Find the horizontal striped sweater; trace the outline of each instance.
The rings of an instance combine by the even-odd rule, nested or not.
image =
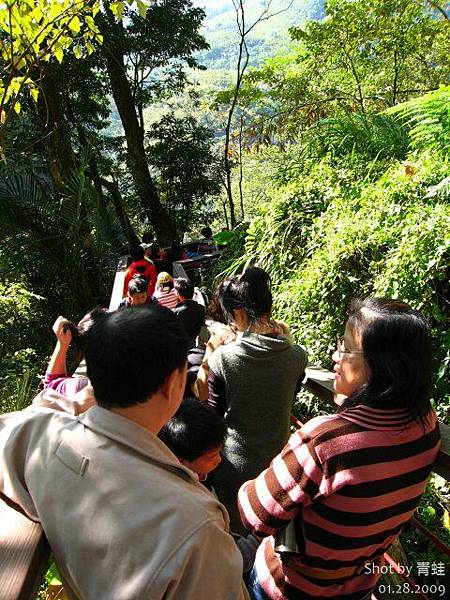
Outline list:
[[[265,538],[258,550],[255,566],[260,584],[269,597],[278,600],[288,599],[314,600],[330,598],[345,600],[359,600],[377,585],[378,573],[370,564],[382,566],[382,556],[416,509],[440,447],[439,428],[434,410],[427,417],[424,428],[410,417],[407,410],[382,410],[357,405],[338,414],[314,418],[292,435],[284,449],[256,479],[246,482],[239,491],[239,507],[244,525],[254,534]],[[294,518],[299,553],[282,562],[279,554],[274,550],[274,535]]]
[[[153,297],[158,303],[160,305],[166,308],[173,309],[178,305],[179,301],[175,288],[170,289],[166,288],[162,288],[156,290],[153,295]]]

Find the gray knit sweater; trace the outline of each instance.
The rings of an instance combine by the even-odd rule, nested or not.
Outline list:
[[[304,372],[307,362],[307,355],[303,348],[293,344],[289,337],[273,335],[261,335],[245,332],[234,342],[218,348],[209,360],[212,377],[209,382],[218,382],[225,397],[223,404],[225,421],[228,428],[228,435],[223,454],[240,473],[241,477],[253,477],[269,465],[270,461],[281,451],[289,436],[289,422],[292,405],[297,385]]]

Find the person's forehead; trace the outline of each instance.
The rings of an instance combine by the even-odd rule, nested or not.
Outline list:
[[[222,451],[223,447],[223,445],[221,445],[217,447],[209,450],[202,456],[206,457],[212,457],[216,455]]]
[[[351,342],[358,346],[361,345],[362,339],[361,332],[353,327],[347,322],[345,329],[344,338],[345,342]]]

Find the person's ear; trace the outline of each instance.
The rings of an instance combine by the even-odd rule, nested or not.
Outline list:
[[[168,404],[172,404],[174,407],[174,414],[181,403],[186,382],[187,372],[187,361],[182,369],[175,368],[167,377],[161,386],[160,391],[166,399]]]
[[[239,329],[237,330],[243,331],[247,328],[248,324],[248,318],[246,313],[244,309],[240,308],[236,308],[238,309],[233,309],[232,314],[233,312],[233,321],[234,325]]]

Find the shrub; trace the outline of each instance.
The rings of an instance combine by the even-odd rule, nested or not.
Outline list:
[[[0,413],[23,409],[28,404],[39,384],[40,375],[43,371],[46,355],[49,349],[45,339],[50,339],[47,319],[43,318],[42,310],[43,298],[28,291],[22,284],[16,283],[10,285],[0,284],[0,312],[2,316],[0,323],[0,353],[2,360],[0,371],[0,377],[2,384],[0,395]]]

